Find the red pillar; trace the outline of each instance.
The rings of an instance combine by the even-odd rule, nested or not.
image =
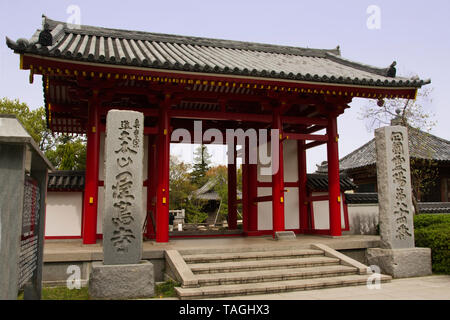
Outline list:
[[[301,232],[306,233],[310,229],[309,225],[308,216],[307,191],[307,170],[306,157],[305,140],[297,140],[298,162],[298,168],[299,190],[299,216],[300,228]]]
[[[156,145],[156,136],[149,136],[148,143],[148,166],[147,170],[148,174],[147,193],[147,220],[146,237],[155,237],[155,227],[153,224],[153,220],[155,219],[156,205],[157,176],[157,168]]]
[[[279,108],[274,110],[272,128],[275,129],[279,129],[280,136],[275,140],[273,136],[271,143],[279,143],[279,154],[272,154],[272,163],[277,156],[278,158],[279,166],[278,170],[272,177],[272,193],[273,201],[272,199],[273,219],[273,236],[275,236],[275,232],[281,231],[285,230],[284,203],[284,181],[283,158],[283,144],[281,139],[282,135],[282,125]]]
[[[87,136],[87,147],[86,164],[85,185],[83,207],[83,231],[82,229],[83,244],[96,244],[97,224],[98,196],[99,157],[100,141],[100,133],[99,126],[100,122],[99,115],[99,110],[100,102],[98,98],[98,91],[94,91],[94,95],[89,101]]]
[[[249,185],[249,177],[248,172],[249,166],[248,164],[249,160],[248,145],[249,147],[248,139],[246,139],[244,148],[245,154],[243,154],[242,173],[242,208],[243,226],[243,230],[245,234],[248,232],[249,228],[249,191],[248,193]]]
[[[237,229],[237,186],[236,163],[236,146],[237,145],[233,144],[233,148],[231,148],[227,151],[232,154],[233,160],[233,164],[228,163],[228,227],[231,231]]]
[[[258,230],[258,216],[257,203],[254,201],[257,196],[257,164],[248,164],[248,195],[249,193],[248,200],[248,232],[254,232]]]
[[[169,117],[168,113],[170,96],[166,95],[165,99],[161,106],[158,126],[159,130],[158,141],[158,173],[157,192],[156,215],[156,242],[169,242],[169,164],[170,146]]]
[[[341,236],[342,232],[341,232],[340,193],[339,161],[338,148],[337,115],[330,115],[327,130],[328,139],[327,146],[328,170],[329,201],[330,231],[330,235],[335,236]]]

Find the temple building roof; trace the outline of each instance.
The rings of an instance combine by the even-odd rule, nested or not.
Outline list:
[[[315,49],[205,38],[113,29],[81,25],[74,25],[52,20],[44,16],[42,29],[36,31],[30,39],[6,40],[8,47],[21,54],[29,54],[72,61],[125,66],[153,69],[263,78],[376,87],[393,88],[417,88],[431,81],[396,76],[395,61],[388,68],[379,68],[341,58],[339,47],[332,49]]]
[[[409,127],[408,130],[410,157],[416,159],[433,160],[439,162],[450,162],[450,141],[444,139],[412,127]],[[375,138],[374,138],[362,146],[341,159],[339,163],[341,172],[342,171],[350,170],[375,165],[376,161]],[[325,161],[318,168],[317,172],[323,173],[327,171],[327,165]]]

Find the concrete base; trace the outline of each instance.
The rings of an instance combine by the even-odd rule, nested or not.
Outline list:
[[[279,232],[275,232],[275,240],[296,240],[296,236],[294,232],[292,231],[281,231]]]
[[[154,278],[153,265],[147,261],[141,261],[141,264],[115,265],[104,265],[103,262],[93,262],[89,282],[89,294],[92,299],[125,299],[151,297],[154,295],[154,289],[155,283]]]
[[[369,265],[376,265],[381,269],[381,273],[390,275],[394,278],[401,278],[421,276],[432,275],[431,258],[431,248],[416,248],[394,249],[368,248],[367,251],[367,260]]]

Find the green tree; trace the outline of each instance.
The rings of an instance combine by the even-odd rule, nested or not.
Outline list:
[[[58,170],[86,170],[86,144],[85,140],[81,137],[74,138],[70,136],[62,134],[57,137],[55,147],[46,151],[45,154]]]
[[[5,97],[0,100],[0,114],[14,114],[44,153],[46,151],[54,146],[55,142],[51,132],[46,126],[45,109],[42,107],[32,110],[29,107],[26,103],[21,102],[17,99],[11,100]]]
[[[7,98],[0,99],[0,114],[12,114],[16,116],[35,141],[38,146],[52,163],[57,170],[84,170],[86,165],[86,142],[84,136],[77,136],[73,137],[65,134],[54,134],[46,127],[46,121],[45,108],[41,107],[31,110],[27,104],[21,102],[17,99],[11,100]]]
[[[211,155],[209,154],[206,146],[202,144],[196,150],[194,154],[194,162],[193,169],[191,175],[191,181],[195,186],[200,187],[206,183],[207,179],[206,174],[210,167],[211,159]]]
[[[219,165],[210,169],[207,173],[207,178],[215,180],[214,191],[219,195],[221,203],[220,202],[220,207],[218,215],[218,220],[226,220],[228,213],[228,172],[227,167],[223,165]]]
[[[186,203],[189,197],[196,188],[190,182],[190,175],[189,170],[191,169],[191,165],[181,162],[178,158],[174,156],[170,156],[170,169],[169,174],[170,188],[170,192],[169,207],[175,210],[182,209],[186,209]]]
[[[193,184],[191,182],[191,176],[190,171],[192,166],[181,161],[176,156],[170,156],[170,169],[169,173],[170,187],[170,192],[169,207],[174,210],[185,209],[186,219],[188,223],[201,223],[205,221],[207,217],[207,213],[202,211],[205,202],[196,198],[192,193],[198,188]]]

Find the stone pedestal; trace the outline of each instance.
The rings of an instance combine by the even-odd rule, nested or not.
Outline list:
[[[401,278],[432,275],[431,256],[431,248],[415,248],[395,249],[367,248],[367,260],[369,265],[375,265],[379,267],[381,271],[381,273],[390,275],[394,278]]]
[[[296,236],[294,232],[292,231],[278,231],[280,232],[275,232],[275,240],[295,240],[296,238]]]
[[[105,265],[101,262],[93,262],[89,282],[89,295],[94,299],[126,299],[152,297],[154,294],[154,274],[153,265],[148,261],[142,261],[138,264]]]

